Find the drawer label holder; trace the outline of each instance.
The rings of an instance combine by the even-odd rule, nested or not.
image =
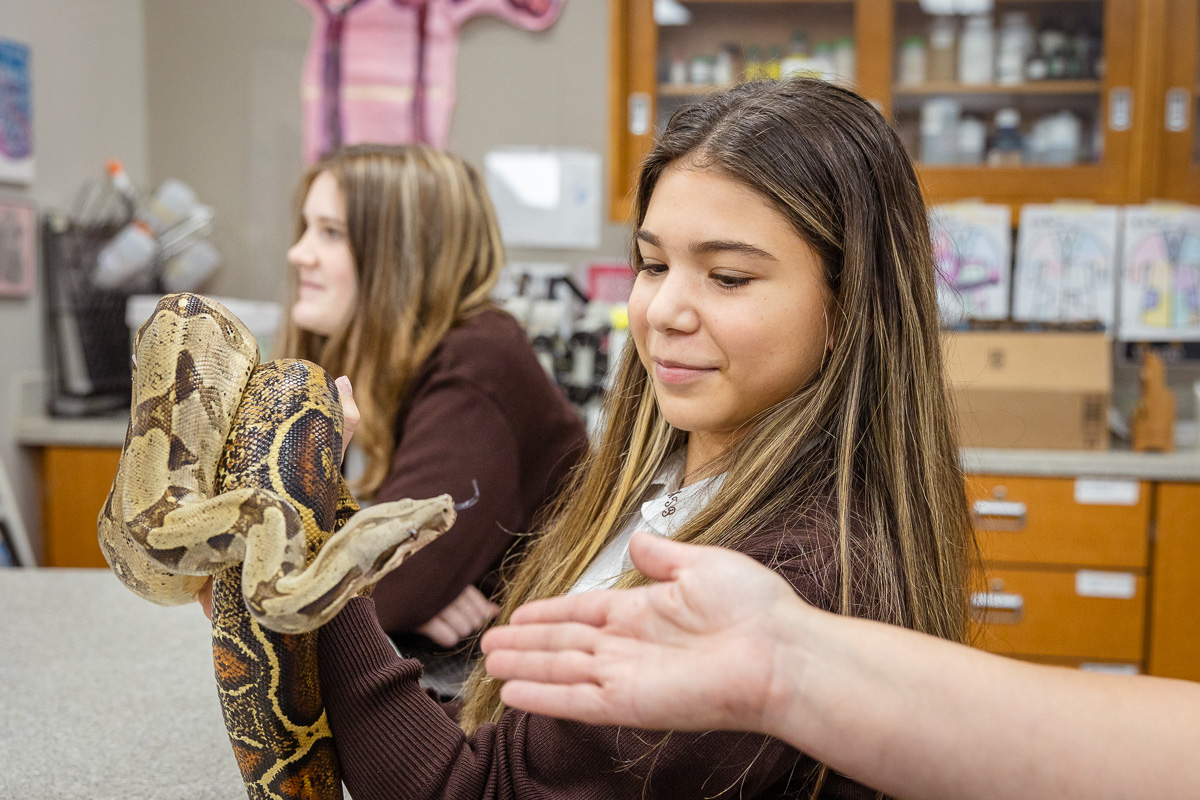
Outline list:
[[[1136,577],[1133,573],[1123,572],[1113,572],[1089,570],[1078,570],[1075,575],[1075,588],[1077,596],[1086,597],[1116,599],[1132,599],[1136,594]]]

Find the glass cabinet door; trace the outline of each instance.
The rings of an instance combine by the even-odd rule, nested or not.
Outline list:
[[[650,147],[656,131],[660,130],[676,109],[710,91],[759,77],[777,78],[791,74],[812,74],[850,86],[857,85],[860,62],[856,31],[856,0],[677,0],[665,3],[648,0],[609,0],[612,31],[610,163],[610,217],[618,222],[628,218],[632,186],[638,163]]]
[[[919,169],[931,202],[977,197],[1014,204],[1072,197],[1122,203],[1128,194],[1128,157],[1134,118],[1134,32],[1138,0],[996,0],[989,12],[970,15],[929,14],[931,3],[896,0],[892,38],[891,114],[895,125]]]

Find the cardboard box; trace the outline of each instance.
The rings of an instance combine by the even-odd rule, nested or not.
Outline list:
[[[1112,345],[1103,333],[1084,333],[982,331],[945,333],[943,340],[947,376],[956,407],[961,446],[1036,449],[1106,450],[1109,445],[1107,420],[1112,388]]]

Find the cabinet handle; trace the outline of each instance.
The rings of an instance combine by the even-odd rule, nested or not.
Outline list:
[[[1109,101],[1109,128],[1113,131],[1128,131],[1132,125],[1132,112],[1133,96],[1132,89],[1125,87],[1116,87],[1110,90]]]
[[[644,92],[634,92],[629,95],[628,104],[628,123],[629,133],[636,136],[643,136],[650,132],[651,103],[649,94]]]
[[[1025,528],[1027,517],[1027,508],[1025,503],[1013,501],[978,500],[973,503],[972,510],[972,523],[978,530],[1001,531],[1018,531]]]
[[[1024,598],[1020,594],[1001,592],[974,592],[971,597],[971,605],[972,615],[976,622],[995,624],[1016,624],[1023,618],[1024,604]]]
[[[1167,90],[1165,101],[1165,129],[1169,132],[1182,132],[1188,130],[1191,105],[1191,94],[1187,88],[1174,87]]]

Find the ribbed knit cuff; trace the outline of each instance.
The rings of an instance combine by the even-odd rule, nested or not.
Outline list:
[[[355,800],[379,800],[422,795],[431,787],[442,785],[465,743],[461,730],[417,684],[422,670],[419,660],[399,658],[379,625],[371,599],[355,598],[320,631],[318,645],[320,680],[343,771],[343,778]]]

